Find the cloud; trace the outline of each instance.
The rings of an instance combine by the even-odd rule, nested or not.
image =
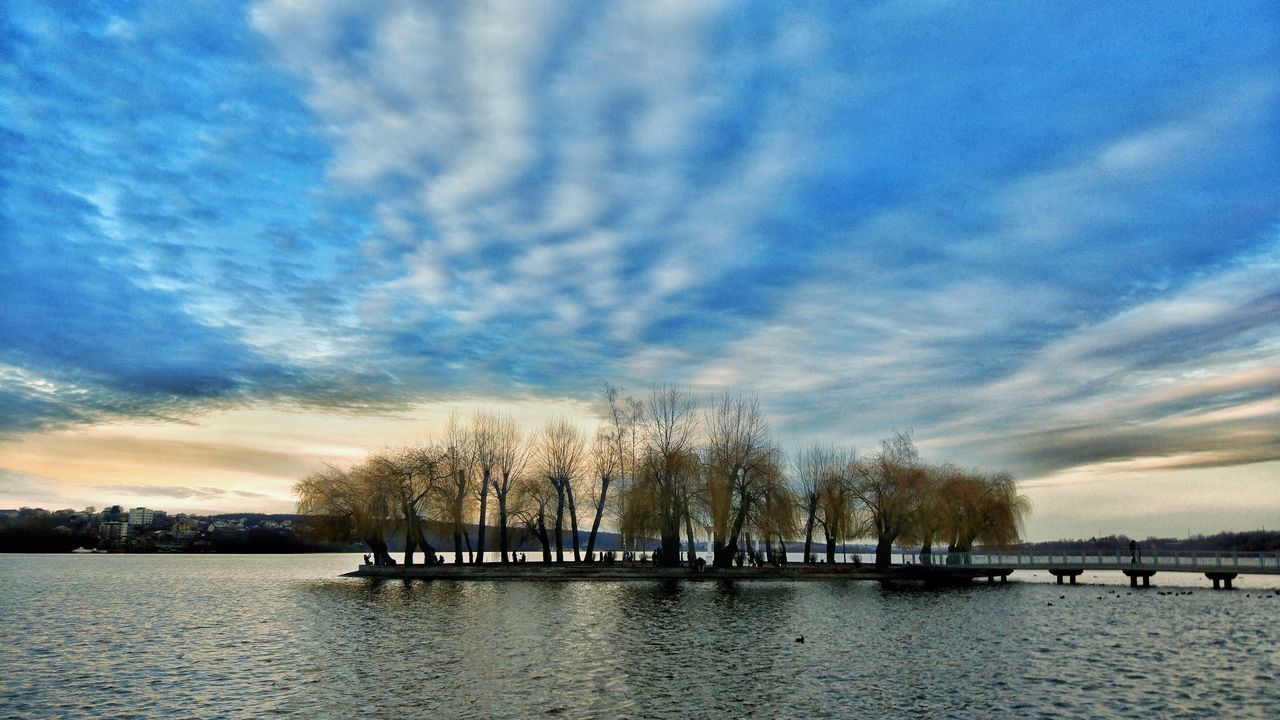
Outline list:
[[[213,487],[198,487],[151,485],[118,485],[112,484],[99,486],[99,490],[118,494],[151,498],[166,498],[201,501],[234,498],[250,498],[257,499],[271,497],[265,494],[246,491],[232,490]]]
[[[639,392],[655,380],[762,391],[782,440],[836,439],[868,447],[893,428],[913,427],[927,449],[968,462],[1046,474],[1088,462],[1248,463],[1267,456],[1276,342],[1275,228],[1280,212],[1277,51],[1267,6],[1054,9],[885,2],[859,9],[723,3],[305,3],[268,0],[247,5],[68,13],[56,6],[13,9],[1,30],[9,65],[0,167],[4,185],[0,344],[0,431],[24,433],[121,417],[185,418],[208,408],[257,403],[369,412],[421,402],[482,397],[585,399],[606,378]]]

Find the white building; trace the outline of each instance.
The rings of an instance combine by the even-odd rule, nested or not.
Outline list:
[[[154,511],[143,507],[135,507],[130,510],[128,517],[128,524],[133,527],[142,527],[150,525],[154,519]]]

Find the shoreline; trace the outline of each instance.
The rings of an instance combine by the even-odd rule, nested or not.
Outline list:
[[[341,576],[385,580],[576,581],[673,580],[704,581],[730,580],[775,581],[830,581],[834,580],[919,582],[943,584],[966,583],[978,578],[986,578],[993,573],[987,570],[913,566],[892,566],[886,570],[877,570],[871,565],[795,565],[779,567],[738,567],[698,571],[688,567],[656,567],[649,565],[570,563],[559,564],[515,563],[516,564],[379,566],[364,565]],[[1008,572],[996,571],[997,578]]]

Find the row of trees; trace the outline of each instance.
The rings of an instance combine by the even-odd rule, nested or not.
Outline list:
[[[874,452],[860,456],[850,448],[813,445],[786,455],[772,442],[766,419],[755,397],[725,392],[700,407],[691,393],[679,386],[661,385],[643,401],[623,396],[617,387],[606,386],[602,397],[608,408],[592,435],[565,419],[555,419],[529,434],[512,417],[481,410],[468,418],[453,414],[437,438],[421,445],[378,452],[346,469],[328,465],[295,484],[299,512],[313,517],[312,531],[323,539],[364,541],[379,563],[394,564],[387,550],[388,537],[403,536],[407,565],[421,549],[426,563],[438,562],[438,550],[429,543],[428,522],[450,530],[455,563],[483,562],[488,523],[495,521],[502,563],[511,562],[513,528],[537,539],[546,562],[593,561],[598,533],[606,523],[617,529],[627,547],[656,538],[655,563],[679,565],[683,543],[692,562],[695,542],[709,539],[714,567],[728,567],[741,555],[784,553],[784,542],[804,536],[804,558],[810,558],[816,534],[825,545],[827,562],[834,562],[838,542],[871,536],[877,540],[876,565],[887,566],[894,543],[967,552],[976,543],[999,545],[1015,542],[1029,506],[1011,476],[922,463],[909,433],[897,433]],[[590,522],[585,549],[581,547],[579,527]],[[474,545],[467,527],[477,526]]]

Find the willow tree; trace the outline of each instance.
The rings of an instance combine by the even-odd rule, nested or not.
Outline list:
[[[795,537],[797,529],[797,510],[800,504],[797,496],[788,485],[778,453],[771,453],[767,461],[759,464],[754,472],[754,488],[756,496],[750,515],[750,524],[758,533],[765,545],[766,557],[774,562],[785,563],[785,543],[787,539]],[[775,540],[779,550],[774,550]]]
[[[690,484],[696,482],[698,475],[696,445],[698,422],[696,402],[686,390],[674,385],[658,385],[653,388],[646,404],[641,435],[643,444],[641,459],[628,500],[624,517],[631,526],[650,524],[650,529],[659,537],[661,545],[655,558],[659,564],[675,566],[680,564],[680,538],[681,522],[686,518],[691,490]],[[636,507],[630,505],[634,502],[647,503]]]
[[[950,536],[955,518],[950,514],[953,508],[947,500],[947,488],[955,479],[963,476],[963,471],[950,464],[926,467],[919,486],[914,494],[915,507],[910,525],[903,529],[898,539],[899,543],[918,544],[921,549],[921,563],[931,565],[933,545],[940,540],[945,541]]]
[[[849,472],[854,453],[829,445],[813,444],[797,452],[792,463],[792,476],[798,503],[804,518],[804,553],[805,563],[811,558],[814,531],[819,529],[823,531],[826,544],[826,557],[828,562],[834,562],[834,547],[836,539],[846,537],[851,527],[851,502]]]
[[[304,533],[312,538],[341,542],[358,541],[367,544],[377,565],[396,565],[395,560],[389,555],[386,540],[396,528],[395,496],[390,487],[382,482],[384,475],[370,472],[362,463],[347,471],[332,465],[310,474],[293,485],[293,492],[297,499],[297,512],[305,517]]]
[[[876,569],[885,569],[890,565],[892,545],[903,533],[911,530],[919,508],[917,500],[927,481],[927,469],[921,464],[915,445],[908,433],[899,432],[883,442],[880,450],[867,457],[859,459],[855,466],[855,478],[850,490],[856,500],[867,512],[871,530],[877,538],[875,561]]]
[[[851,449],[834,449],[832,457],[820,476],[818,487],[818,523],[823,532],[826,549],[826,562],[834,564],[837,543],[862,534],[864,526],[855,508],[855,497],[853,493],[854,471],[856,467],[856,453]]]
[[[427,564],[434,564],[436,560],[435,548],[430,544],[422,525],[424,516],[430,511],[425,505],[449,474],[438,449],[425,446],[414,446],[395,451],[385,451],[371,455],[364,465],[366,473],[379,476],[375,483],[391,494],[391,501],[397,509],[397,523],[403,531],[405,539],[404,565],[412,565],[415,550],[421,547]]]
[[[713,567],[729,568],[738,552],[738,540],[754,503],[759,499],[762,490],[756,474],[774,461],[774,449],[768,445],[768,426],[756,397],[739,394],[724,393],[713,402],[705,417],[707,428],[706,469],[706,495],[710,504],[709,514],[712,530]]]
[[[952,552],[969,553],[976,542],[998,546],[1004,546],[1017,542],[1022,522],[1030,510],[1030,502],[1025,496],[1018,494],[1015,479],[1007,471],[986,475],[974,471],[963,473],[954,473],[947,477],[941,491],[945,532],[948,540],[948,549]]]

